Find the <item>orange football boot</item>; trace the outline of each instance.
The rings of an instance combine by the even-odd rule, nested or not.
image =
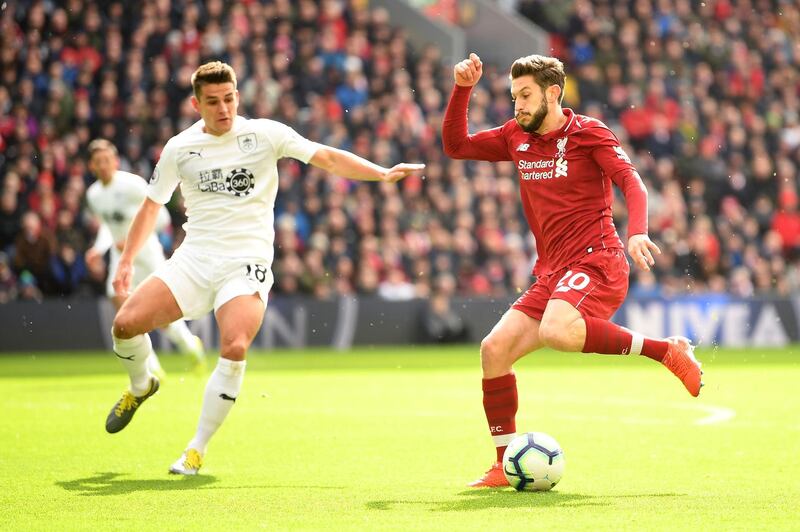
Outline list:
[[[505,476],[501,462],[495,462],[491,467],[481,478],[474,481],[467,485],[470,487],[481,488],[485,487],[490,488],[499,488],[506,487],[510,485]]]
[[[669,370],[681,380],[686,388],[692,396],[697,397],[703,384],[701,380],[701,363],[697,361],[694,355],[694,347],[687,338],[676,336],[666,339],[670,343],[667,353],[662,362]]]

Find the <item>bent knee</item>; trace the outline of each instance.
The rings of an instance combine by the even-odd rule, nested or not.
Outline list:
[[[224,344],[221,347],[221,357],[233,360],[240,361],[245,359],[249,344],[246,340],[238,339],[222,343]]]
[[[115,317],[113,322],[112,333],[114,337],[121,339],[129,339],[144,332],[132,313],[121,310]]]
[[[490,336],[486,336],[481,342],[480,347],[480,354],[482,359],[490,359],[495,357],[499,349],[498,342]]]
[[[492,366],[505,363],[512,356],[509,352],[510,347],[507,342],[500,339],[495,335],[489,335],[482,340],[480,347],[481,360],[484,366]]]

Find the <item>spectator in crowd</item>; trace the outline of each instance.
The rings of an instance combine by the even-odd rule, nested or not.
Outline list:
[[[29,271],[25,270],[19,275],[18,296],[19,299],[25,301],[31,301],[40,302],[43,300],[43,296],[42,292],[37,285],[36,278]]]
[[[450,274],[441,274],[436,281],[436,285],[429,299],[427,308],[422,316],[423,340],[438,343],[462,342],[467,340],[468,329],[462,317],[452,308],[451,298],[455,291],[456,282],[454,277]]]
[[[17,297],[17,280],[11,268],[9,258],[7,254],[1,251],[0,252],[0,305],[15,300]]]
[[[51,257],[50,264],[50,270],[54,285],[55,294],[66,296],[76,294],[87,275],[87,268],[83,257],[76,250],[72,243],[68,241],[59,241],[58,246],[57,253]]]
[[[398,266],[390,268],[385,280],[380,283],[377,290],[378,295],[387,300],[394,301],[399,301],[413,299],[415,295],[414,285],[408,281],[402,268]]]
[[[786,259],[795,259],[800,258],[800,212],[798,212],[798,197],[794,190],[787,188],[779,195],[779,208],[772,220],[771,228],[780,238],[783,252]]]
[[[20,230],[21,210],[19,207],[17,194],[15,191],[5,188],[0,193],[0,251],[4,250],[8,250],[16,238]]]
[[[508,294],[530,284],[519,257],[535,258],[534,244],[513,194],[518,177],[512,165],[489,166],[448,160],[441,155],[439,133],[451,73],[436,47],[410,48],[405,30],[393,27],[388,11],[365,2],[322,1],[138,2],[70,0],[68,8],[57,2],[7,3],[0,17],[0,248],[13,256],[23,211],[34,210],[49,228],[58,232],[62,209],[71,211],[84,243],[72,242],[81,255],[95,234],[79,200],[91,178],[83,162],[90,139],[102,135],[120,147],[121,170],[149,176],[167,139],[194,122],[188,77],[199,64],[212,59],[228,60],[240,74],[243,115],[280,119],[308,138],[376,160],[421,160],[429,165],[425,180],[409,180],[400,193],[375,185],[356,185],[359,194],[344,194],[353,185],[290,161],[281,164],[276,219],[286,212],[296,223],[278,238],[293,245],[276,249],[275,269],[293,272],[274,287],[281,294],[375,293],[398,267],[418,295],[433,293],[432,280],[444,270],[456,274],[458,294]],[[755,295],[800,290],[795,225],[800,139],[796,20],[800,19],[798,2],[689,2],[582,0],[568,3],[521,0],[509,3],[550,33],[550,54],[566,58],[568,70],[575,73],[565,88],[565,104],[582,113],[598,117],[616,131],[651,193],[653,239],[668,250],[650,276],[633,277],[631,291],[641,278],[644,292],[669,295],[716,290],[734,292],[752,282]],[[488,65],[470,104],[470,128],[477,131],[512,115],[506,69]],[[771,230],[781,236],[782,259],[762,256]],[[176,229],[174,247],[180,243],[181,199],[169,204]],[[614,207],[622,234],[628,225],[623,209]],[[38,285],[50,296],[46,272]]]
[[[22,228],[14,243],[15,252],[14,261],[14,269],[20,273],[27,271],[34,278],[34,283],[42,288],[43,293],[51,293],[53,286],[50,270],[50,260],[55,250],[55,240],[50,230],[43,226],[38,214],[32,211],[27,211],[22,218]]]

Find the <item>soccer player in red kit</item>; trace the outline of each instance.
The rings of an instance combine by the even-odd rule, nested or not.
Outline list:
[[[651,339],[608,321],[627,295],[629,266],[612,218],[613,182],[623,191],[629,212],[628,252],[636,266],[648,271],[654,263],[653,254],[661,252],[647,235],[647,193],[639,176],[614,134],[602,122],[561,107],[565,78],[564,65],[556,58],[534,55],[517,59],[510,68],[511,92],[516,116],[501,126],[469,135],[466,111],[472,88],[482,76],[482,60],[474,53],[454,66],[455,84],[443,122],[444,153],[452,158],[491,161],[513,161],[518,171],[520,193],[526,218],[536,240],[538,258],[533,271],[537,281],[512,305],[481,344],[483,404],[496,449],[496,461],[484,476],[469,485],[475,487],[507,487],[501,464],[503,452],[514,436],[518,399],[513,364],[527,354],[545,346],[562,351],[625,355],[643,355],[660,362],[681,380],[691,395],[697,396],[702,385],[700,365],[687,338]]]

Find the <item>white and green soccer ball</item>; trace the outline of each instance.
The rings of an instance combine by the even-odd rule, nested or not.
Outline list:
[[[503,458],[503,470],[510,485],[519,491],[546,491],[551,489],[562,479],[565,463],[563,450],[556,440],[549,435],[541,432],[530,432],[519,435],[512,440],[505,451]]]

